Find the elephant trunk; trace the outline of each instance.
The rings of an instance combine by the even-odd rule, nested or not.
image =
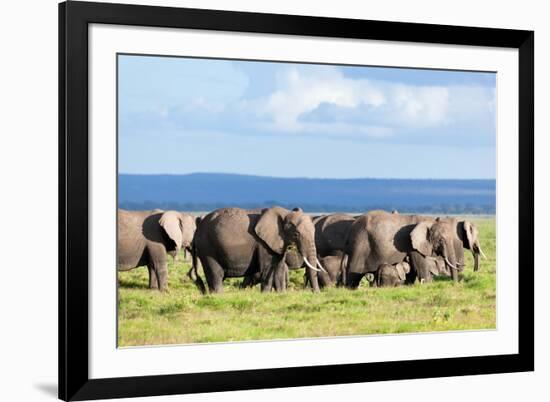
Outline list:
[[[315,244],[313,240],[308,240],[303,242],[299,246],[299,250],[303,257],[305,262],[307,262],[308,267],[313,267],[312,269],[319,271],[316,267],[317,267],[317,254]]]
[[[474,272],[477,272],[479,268],[479,256],[480,254],[476,252],[473,253],[474,261]]]
[[[454,282],[458,282],[458,274],[459,268],[457,262],[458,262],[456,256],[454,249],[452,246],[447,244],[444,250],[444,259],[446,264],[450,269],[451,272],[451,276]]]
[[[480,255],[485,259],[487,259],[480,246],[479,241],[476,241],[473,247],[472,246],[472,251],[474,258],[474,271],[478,271],[479,267],[479,259]]]
[[[304,263],[306,264],[306,273],[310,283],[311,283],[314,292],[319,292],[319,287],[317,275],[317,272],[322,270],[316,267],[320,264],[317,259],[316,247],[314,242],[312,239],[301,244],[300,251],[304,259]]]

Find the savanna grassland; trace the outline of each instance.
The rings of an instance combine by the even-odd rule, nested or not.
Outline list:
[[[289,288],[285,294],[262,294],[258,288],[239,290],[240,278],[224,281],[224,294],[203,296],[187,276],[190,264],[181,257],[169,263],[169,292],[162,293],[148,289],[148,273],[146,267],[119,273],[118,344],[122,347],[126,346],[236,341],[313,337],[455,330],[490,329],[496,327],[496,235],[494,218],[468,218],[478,225],[482,247],[488,259],[480,259],[480,271],[473,273],[473,256],[465,249],[466,267],[458,284],[447,278],[438,278],[432,283],[394,288],[369,288],[365,279],[359,289],[354,291],[341,288],[324,289],[319,295],[303,288],[303,270],[291,271]]]

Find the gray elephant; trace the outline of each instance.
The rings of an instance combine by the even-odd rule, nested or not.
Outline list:
[[[455,218],[435,218],[422,216],[393,214],[383,211],[373,211],[358,217],[351,227],[346,245],[346,253],[349,257],[346,272],[346,287],[357,288],[362,277],[368,272],[374,272],[383,264],[396,264],[403,261],[408,255],[412,270],[406,282],[413,282],[417,277],[422,281],[431,281],[435,271],[440,272],[440,266],[437,262],[439,257],[445,262],[446,270],[456,282],[458,278],[458,272],[464,268],[464,248],[471,250],[474,255],[475,263],[474,269],[477,270],[479,254],[482,254],[479,242],[477,228],[470,221],[459,221]]]
[[[167,290],[167,253],[175,259],[180,249],[190,249],[196,227],[195,218],[188,214],[176,211],[129,211],[118,209],[117,270],[125,271],[142,266],[147,266],[149,271],[149,287],[153,289]]]
[[[210,292],[219,292],[223,290],[223,279],[229,277],[257,278],[260,282],[262,291],[284,291],[287,285],[288,277],[287,253],[297,253],[307,266],[306,270],[314,291],[319,291],[317,273],[321,270],[315,245],[315,229],[311,218],[298,207],[291,211],[280,207],[273,207],[260,210],[246,210],[238,208],[225,208],[214,211],[204,217],[198,225],[194,239],[193,267],[199,258],[202,265]]]
[[[341,263],[346,242],[347,235],[355,218],[350,215],[339,213],[336,214],[313,216],[312,219],[315,229],[315,243],[318,258],[321,262],[321,266],[326,270],[318,273],[319,284],[321,288],[341,283],[343,279],[341,274],[340,263]],[[297,253],[286,253],[285,260],[289,269],[293,270],[295,269],[306,268],[302,257]],[[242,285],[244,287],[252,285],[258,282],[257,278],[245,278]],[[308,287],[310,284],[307,272],[304,275],[304,287]],[[326,267],[324,261],[331,266]]]
[[[318,256],[321,261],[321,265],[326,269],[326,272],[320,272],[318,275],[321,287],[345,283],[345,275],[342,275],[342,271],[346,264],[341,264],[343,257],[348,233],[356,217],[347,214],[337,213],[336,214],[324,215],[313,217],[313,221],[315,228],[315,242]],[[309,282],[306,274],[303,286],[307,287]],[[331,268],[325,266],[324,260]]]
[[[425,256],[414,249],[409,255],[408,260],[412,266],[414,260],[416,265],[412,267],[407,275],[406,282],[408,284],[412,284],[418,279],[420,283],[430,282],[434,276],[440,276],[453,277],[452,269],[446,262],[444,257],[440,256]],[[460,266],[456,272],[461,271],[463,266]]]
[[[304,265],[303,261],[305,261],[301,255],[295,248],[289,247],[286,251],[284,255],[284,260],[286,267],[290,270],[294,270],[302,268]],[[240,286],[242,288],[252,287],[256,285],[261,282],[262,277],[261,272],[258,271],[251,275],[245,275],[244,279]],[[286,282],[286,286],[288,286],[288,274]],[[321,271],[317,274],[319,275],[323,272]],[[306,272],[303,276],[307,276]]]
[[[378,287],[396,287],[405,284],[407,274],[410,272],[410,265],[405,261],[401,262],[396,264],[382,264],[376,272],[374,284]]]
[[[347,256],[343,254],[339,254],[335,255],[329,255],[324,257],[320,257],[321,264],[327,272],[319,272],[318,275],[319,284],[321,288],[334,286],[335,285],[339,285],[343,283],[342,272],[343,274],[343,268],[347,262]]]

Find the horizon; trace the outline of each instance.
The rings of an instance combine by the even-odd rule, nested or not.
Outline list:
[[[133,173],[119,172],[119,175],[151,176],[179,176],[202,175],[220,175],[243,176],[278,179],[287,179],[292,180],[292,179],[315,180],[400,180],[407,181],[405,180],[426,181],[496,181],[496,178],[432,178],[390,177],[348,177],[336,178],[316,177],[294,176],[296,177],[273,176],[267,176],[263,175],[219,172],[201,172],[179,173]]]

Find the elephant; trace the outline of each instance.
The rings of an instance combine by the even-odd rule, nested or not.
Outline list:
[[[385,211],[371,211],[357,218],[350,229],[345,251],[348,256],[348,263],[346,267],[346,287],[357,288],[362,277],[368,272],[374,272],[383,264],[396,264],[404,261],[407,256],[412,268],[406,282],[411,283],[418,277],[421,282],[431,281],[435,271],[441,273],[441,264],[437,262],[443,260],[446,267],[442,272],[449,272],[454,281],[458,281],[458,272],[462,270],[464,265],[464,248],[471,250],[475,261],[474,270],[477,270],[479,254],[483,255],[479,242],[477,229],[474,224],[468,221],[460,221],[452,217],[440,218],[412,215],[391,214]]]
[[[260,280],[262,292],[275,291],[280,292],[286,289],[288,277],[287,253],[297,253],[306,265],[306,270],[314,291],[319,292],[317,273],[322,269],[317,258],[315,243],[315,229],[311,218],[298,207],[291,211],[280,207],[275,206],[259,210],[246,210],[238,208],[222,208],[209,213],[198,223],[193,242],[193,264],[195,268],[198,258],[201,262],[210,292],[214,293],[223,291],[223,279],[229,277],[245,277],[245,286],[256,279]]]
[[[324,266],[328,272],[320,272],[318,275],[320,281],[321,287],[343,283],[345,278],[340,273],[341,269],[338,263],[341,263],[344,253],[347,236],[350,228],[356,217],[347,214],[337,213],[336,214],[324,215],[313,217],[313,221],[315,228],[315,241],[318,257],[321,261],[323,268]],[[305,274],[304,287],[308,286],[308,278]],[[325,259],[330,268],[326,268],[324,262]],[[303,263],[301,266],[296,268],[303,267]],[[292,265],[288,266],[292,269]],[[338,270],[335,269],[338,265]]]
[[[404,284],[406,280],[406,276],[410,271],[410,266],[408,262],[404,261],[396,264],[382,264],[376,272],[374,284],[378,287],[396,287]]]
[[[285,251],[284,257],[284,261],[286,265],[289,270],[293,270],[302,268],[304,264],[303,262],[304,260],[300,253],[299,253],[294,249],[290,248]],[[251,275],[246,275],[243,280],[240,286],[241,289],[254,286],[261,282],[261,273],[258,271]],[[288,276],[286,286],[288,288]],[[319,276],[322,272],[322,271],[318,273]],[[307,273],[303,275],[307,276]]]
[[[167,290],[167,254],[171,255],[175,260],[180,249],[190,249],[196,227],[195,218],[188,214],[176,211],[162,211],[158,210],[148,211],[130,211],[119,209],[118,214],[117,269],[121,271],[127,271],[142,266],[147,266],[149,271],[149,288],[163,291]]]
[[[406,284],[413,284],[418,277],[420,283],[430,282],[434,276],[440,276],[453,277],[452,269],[447,264],[442,256],[425,256],[415,250],[412,250],[408,257],[410,264],[416,264],[413,270],[413,268],[407,273]]]
[[[320,258],[321,265],[325,268],[326,272],[319,272],[318,275],[319,284],[321,288],[339,285],[343,283],[342,274],[342,266],[346,266],[345,265],[347,261],[347,256],[342,254],[336,255],[330,255]]]
[[[318,258],[321,262],[321,266],[325,268],[327,272],[322,271],[318,273],[320,287],[326,287],[341,282],[340,267],[339,265],[342,259],[343,253],[348,232],[355,218],[349,214],[336,213],[336,214],[313,216],[312,220],[315,227],[315,243]],[[285,261],[289,269],[294,269],[307,268],[299,253],[287,253],[285,256]],[[241,286],[244,287],[253,285],[258,282],[258,277],[254,278],[245,278]],[[308,273],[304,273],[304,287],[309,286]],[[326,267],[323,261],[330,265],[330,268]]]

